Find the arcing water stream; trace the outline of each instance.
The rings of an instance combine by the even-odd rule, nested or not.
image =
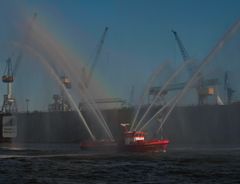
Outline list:
[[[146,111],[143,115],[142,117],[137,124],[135,128],[135,130],[137,130],[143,121],[144,119],[147,115],[151,109],[158,99],[162,93],[168,86],[181,72],[190,62],[191,61],[187,61],[183,63],[182,63],[179,68],[175,71],[165,83],[155,97],[150,105]]]
[[[75,84],[80,84],[80,86],[76,85],[78,89],[78,94],[88,107],[94,115],[97,120],[102,127],[109,138],[109,139],[113,140],[113,136],[102,114],[94,100],[94,98],[90,95],[90,91],[85,85],[84,81],[80,77],[79,73],[82,67],[77,66],[74,59],[67,55],[66,51],[40,26],[35,24],[31,32],[31,39],[27,40],[26,44],[28,48],[31,48],[34,55],[38,57],[44,64],[53,77],[54,77],[63,89],[67,96],[69,100],[72,104],[79,115],[90,135],[93,140],[95,139],[94,135],[89,128],[76,103],[76,101],[70,93],[63,85],[56,71],[57,70],[55,67],[62,69],[71,80]],[[183,63],[164,84],[140,120],[136,123],[139,112],[141,108],[143,99],[151,84],[159,74],[162,69],[160,66],[159,70],[150,77],[149,82],[145,88],[143,94],[140,98],[138,107],[132,123],[131,130],[141,130],[145,129],[154,118],[162,112],[161,116],[162,121],[159,127],[158,131],[160,130],[166,121],[173,109],[186,93],[192,85],[197,79],[200,72],[215,56],[224,46],[229,39],[239,30],[240,24],[238,21],[224,36],[215,47],[203,61],[199,67],[195,72],[182,91],[181,91],[164,106],[158,111],[147,121],[142,125],[145,120],[147,115],[161,94],[189,63],[190,61]],[[169,108],[166,113],[162,113],[168,106]]]
[[[238,20],[224,35],[219,41],[216,45],[210,52],[202,62],[198,68],[188,82],[181,92],[177,95],[177,97],[164,118],[157,131],[158,133],[166,121],[172,111],[177,104],[182,98],[186,93],[194,82],[197,80],[198,76],[201,71],[208,63],[212,61],[215,56],[223,49],[225,45],[240,29],[240,20]]]
[[[78,80],[80,76],[79,75],[80,68],[74,64],[73,58],[67,55],[66,51],[43,29],[39,25],[35,24],[32,27],[31,35],[29,36],[28,43],[23,47],[27,47],[28,52],[34,52],[31,54],[37,55],[40,60],[63,89],[74,108],[78,113],[90,135],[91,135],[92,139],[95,139],[80,111],[71,94],[66,89],[63,85],[59,83],[60,78],[57,74],[56,70],[57,67],[64,71],[74,84],[80,84],[80,91],[78,85],[77,90],[78,94],[81,98],[94,115],[99,123],[103,128],[105,132],[112,141],[114,139],[112,134],[103,116],[94,101],[89,92],[86,88],[83,82]]]
[[[144,89],[143,93],[140,97],[139,99],[139,103],[137,107],[137,110],[133,119],[133,121],[132,121],[130,130],[132,130],[133,129],[138,116],[141,108],[144,102],[144,99],[148,92],[150,88],[153,84],[157,78],[161,73],[162,71],[166,66],[167,62],[165,62],[159,66],[156,71],[153,72],[151,76],[150,76],[148,81],[147,84]]]
[[[24,48],[26,49],[32,54],[39,59],[42,63],[47,69],[49,72],[54,78],[64,91],[64,93],[65,93],[77,112],[84,125],[90,136],[92,140],[96,140],[96,139],[89,127],[85,119],[79,109],[72,97],[70,93],[69,93],[59,77],[56,73],[48,63],[44,57],[37,52],[37,51],[30,47],[25,46]]]

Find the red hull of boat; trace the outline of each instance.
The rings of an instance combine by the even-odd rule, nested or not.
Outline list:
[[[119,145],[115,142],[103,141],[91,141],[85,142],[80,144],[81,149],[85,150],[102,151],[118,151],[137,152],[165,152],[169,143],[169,140],[163,139],[165,140],[154,140],[137,142],[132,144],[127,145],[123,144],[124,145]]]
[[[127,145],[123,145],[122,149],[125,151],[134,152],[166,152],[168,144],[169,144],[169,140],[151,140],[149,141],[145,141],[137,143],[138,142],[131,144]]]

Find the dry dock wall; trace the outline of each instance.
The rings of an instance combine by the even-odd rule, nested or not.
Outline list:
[[[179,107],[175,108],[168,120],[164,125],[162,134],[171,141],[170,146],[176,147],[187,146],[193,147],[206,146],[212,147],[213,146],[240,146],[240,104],[235,104],[233,105],[216,106],[218,105]],[[89,139],[88,133],[78,117],[76,112],[37,112],[33,113],[21,113],[17,114],[17,137],[11,141],[18,142],[41,143],[77,143],[83,140]],[[104,116],[110,127],[116,139],[119,140],[122,138],[122,129],[119,123],[125,123],[130,122],[134,110],[130,108],[125,108],[123,109],[112,109],[103,111]],[[100,126],[93,117],[92,113],[85,112],[84,115],[86,118],[87,122],[90,122],[89,126],[97,137],[104,137],[103,130],[102,132]],[[155,122],[150,126],[149,135],[153,134],[160,123]],[[159,108],[155,107],[152,112],[152,114]],[[143,108],[141,114],[142,114],[144,110]]]

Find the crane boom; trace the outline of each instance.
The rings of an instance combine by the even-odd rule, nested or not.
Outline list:
[[[215,88],[211,86],[214,86],[219,85],[218,79],[213,79],[215,78],[209,79],[203,79],[203,76],[201,72],[199,72],[198,75],[198,79],[196,83],[192,87],[196,88],[198,95],[199,100],[199,104],[203,104],[206,97],[215,94]],[[186,62],[191,59],[181,40],[178,35],[176,31],[172,30],[172,32],[174,36],[179,48],[183,58],[184,62]],[[184,86],[187,84],[183,82],[183,83],[172,84],[170,85],[164,90],[162,94],[164,95],[169,91],[174,90],[178,90],[184,88]],[[197,68],[198,67],[196,62],[191,62],[187,67],[188,72],[190,78],[194,74]],[[154,97],[157,93],[158,94],[162,87],[151,87],[149,91],[149,95],[153,95]],[[225,86],[227,86],[227,75],[225,75]],[[233,92],[228,90],[229,91],[228,95],[229,94]]]
[[[190,60],[191,59],[181,40],[179,37],[177,32],[173,30],[172,29],[172,34],[173,32],[174,36],[179,48],[184,61]],[[197,64],[194,62],[195,63],[190,63],[187,67],[190,77],[194,72],[194,71],[197,67]]]
[[[184,61],[188,61],[186,60],[190,59],[190,57],[182,42],[179,37],[176,31],[172,30],[172,34],[173,33],[178,45]]]
[[[92,77],[94,70],[100,55],[104,44],[107,33],[109,28],[107,27],[106,26],[102,35],[99,43],[97,47],[97,51],[92,63],[91,67],[90,68],[89,74],[87,78],[86,85],[87,87],[90,83],[90,81]]]

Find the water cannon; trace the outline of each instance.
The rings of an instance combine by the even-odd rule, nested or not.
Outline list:
[[[120,125],[123,127],[124,131],[124,132],[128,132],[129,130],[129,123],[121,123]]]

